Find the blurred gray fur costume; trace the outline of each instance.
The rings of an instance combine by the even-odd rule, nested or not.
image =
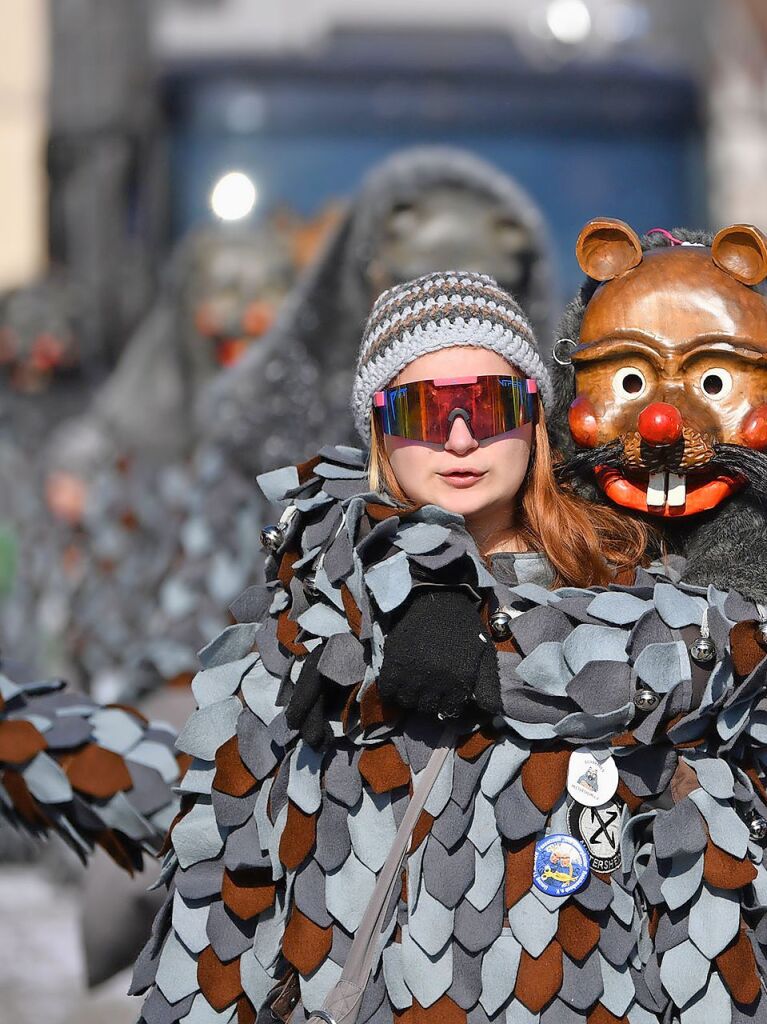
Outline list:
[[[554,287],[548,230],[536,205],[511,178],[489,164],[462,150],[439,147],[418,147],[395,154],[370,172],[320,257],[301,280],[283,308],[275,326],[233,369],[222,374],[207,390],[200,407],[204,434],[222,446],[234,464],[247,478],[317,450],[320,443],[355,437],[348,401],[362,331],[374,298],[367,270],[381,249],[386,222],[397,205],[414,202],[434,187],[451,186],[492,199],[529,232],[534,258],[530,271],[529,302],[521,301],[538,338],[549,340]],[[422,272],[444,269],[444,256]],[[457,240],[449,262],[456,267]]]
[[[764,502],[749,488],[734,495],[710,512],[676,520],[661,520],[650,516],[650,521],[659,528],[671,550],[681,554],[686,560],[684,579],[696,585],[709,585],[736,590],[760,602],[767,602],[767,513]],[[578,451],[568,428],[568,409],[575,396],[575,373],[572,365],[563,366],[552,358],[549,367],[556,398],[554,407],[548,418],[548,427],[554,444],[568,459]],[[578,339],[587,305],[600,283],[587,277],[578,295],[568,304],[557,330],[557,339]],[[713,238],[710,233],[675,227],[671,233],[680,241],[710,246]],[[590,475],[574,480],[578,490],[593,501],[606,502],[604,494]],[[669,242],[663,235],[655,233],[641,237],[642,251],[668,246]]]
[[[80,351],[82,295],[59,273],[52,273],[47,278],[13,290],[0,297],[0,331],[9,332],[13,339],[14,359],[17,364],[30,361],[36,341],[43,336],[52,335],[63,349],[66,364],[57,368],[35,388],[20,388],[9,379],[12,371],[4,366],[0,380],[0,427],[28,457],[36,458],[43,443],[62,421],[79,414],[91,398],[95,384],[94,366],[81,363]]]
[[[458,724],[459,741],[431,793],[407,855],[402,894],[389,907],[384,938],[358,1018],[359,1024],[426,1021],[550,1024],[617,1021],[737,1024],[765,1020],[764,955],[767,878],[763,851],[744,822],[764,791],[741,768],[747,755],[764,756],[765,650],[736,678],[730,647],[733,627],[748,630],[756,609],[734,594],[676,585],[640,570],[631,586],[550,591],[530,583],[509,588],[489,574],[460,518],[432,505],[406,515],[384,495],[368,493],[362,452],[341,446],[323,449],[311,463],[270,473],[260,480],[268,497],[285,505],[283,545],[267,562],[266,585],[251,587],[232,607],[238,621],[201,651],[202,668],[193,685],[198,706],[177,741],[194,760],[181,786],[183,797],[164,871],[170,894],[135,970],[133,992],[149,992],[140,1019],[147,1024],[252,1021],[277,980],[296,970],[301,997],[291,1020],[302,1023],[338,979],[351,941],[417,777],[442,731],[441,723],[383,706],[375,693],[390,618],[408,599],[414,579],[445,572],[453,584],[469,583],[488,603],[512,607],[514,646],[498,644],[502,710],[492,719],[467,714]],[[544,895],[531,884],[536,838],[568,830],[566,780],[569,751],[583,744],[614,756],[620,776],[622,866],[607,874],[593,871],[585,887],[565,899]],[[323,753],[309,747],[287,726],[285,710],[305,658],[318,647],[333,741]],[[717,657],[711,673],[691,663],[687,644],[696,637],[705,611]],[[650,713],[639,712],[632,699],[638,687],[651,687],[660,700]]]
[[[83,415],[62,425],[47,448],[46,461],[48,468],[69,470],[90,479],[102,465],[110,465],[116,456],[138,455],[159,464],[188,455],[197,440],[193,411],[200,391],[220,370],[211,342],[198,334],[194,321],[194,305],[217,287],[231,287],[232,266],[250,287],[256,288],[259,269],[267,278],[270,266],[279,265],[283,255],[279,243],[267,226],[260,230],[221,227],[196,232],[182,241],[173,254],[161,291],[130,339],[114,371],[101,386]]]

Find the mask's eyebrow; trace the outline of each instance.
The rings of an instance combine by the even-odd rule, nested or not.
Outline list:
[[[763,362],[767,365],[767,339],[764,349],[760,349],[747,339],[729,336],[725,338],[720,335],[712,335],[695,339],[694,345],[683,355],[682,366],[689,360],[709,353],[713,354],[720,353],[740,358],[752,363]]]
[[[599,360],[612,359],[631,354],[638,354],[660,365],[664,363],[667,355],[659,350],[656,343],[651,339],[638,333],[630,333],[616,332],[593,341],[580,343],[573,352],[571,358],[573,363],[580,364]]]
[[[599,360],[615,359],[632,354],[641,355],[660,366],[666,365],[670,353],[681,358],[682,363],[705,352],[720,352],[737,356],[755,362],[767,359],[767,338],[765,342],[765,348],[761,349],[748,339],[730,335],[724,336],[720,334],[698,335],[683,342],[668,346],[669,350],[659,341],[638,331],[621,329],[593,341],[579,343],[571,357],[572,363],[581,364]]]

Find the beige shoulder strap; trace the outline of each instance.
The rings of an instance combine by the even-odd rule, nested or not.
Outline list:
[[[401,869],[413,830],[452,746],[454,728],[449,724],[445,729],[423,772],[398,830],[393,844],[379,875],[372,895],[351,946],[340,979],[329,993],[322,1008],[311,1013],[308,1021],[316,1024],[354,1024],[372,969],[378,939],[384,929],[386,910],[395,887],[398,883]]]

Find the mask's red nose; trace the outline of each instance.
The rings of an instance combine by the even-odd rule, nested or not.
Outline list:
[[[643,409],[638,418],[638,430],[643,440],[649,444],[657,446],[674,444],[682,436],[683,428],[683,422],[681,414],[677,408],[668,404],[656,402],[649,405]]]

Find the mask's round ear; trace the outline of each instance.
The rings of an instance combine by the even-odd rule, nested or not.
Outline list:
[[[717,233],[711,247],[713,261],[718,267],[746,285],[755,285],[767,278],[767,237],[755,226],[744,224],[738,224],[724,228]]]
[[[576,256],[581,269],[592,278],[599,281],[610,280],[637,266],[642,260],[643,255],[640,241],[637,235],[629,225],[620,220],[608,218],[600,218],[589,221],[581,231],[576,244]]]

